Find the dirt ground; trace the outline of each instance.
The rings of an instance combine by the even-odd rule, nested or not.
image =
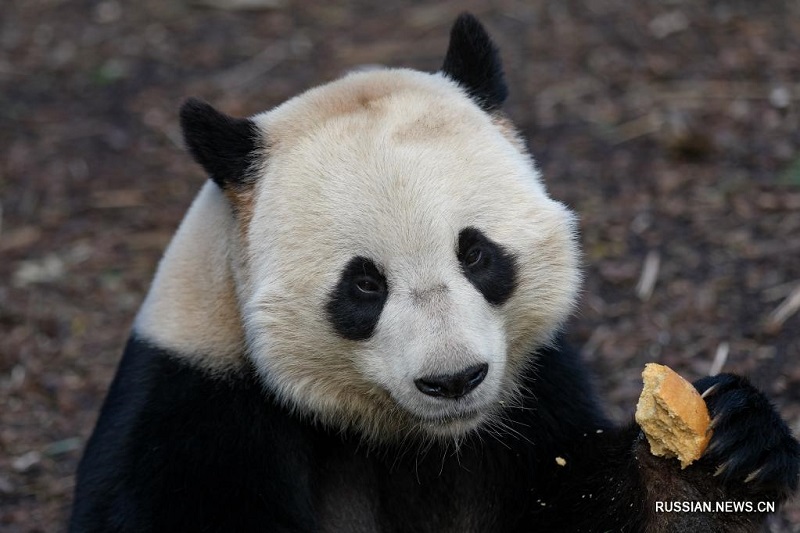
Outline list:
[[[800,142],[800,4],[794,0],[515,1],[375,2],[317,3],[304,0],[250,0],[250,10],[233,0],[71,0],[4,0],[0,25],[0,530],[10,533],[62,531],[68,515],[76,465],[118,361],[130,326],[162,251],[204,177],[182,150],[176,109],[189,94],[202,97],[230,114],[245,116],[271,107],[298,92],[361,65],[380,64],[436,70],[442,61],[451,22],[461,10],[470,10],[483,20],[502,49],[512,94],[506,109],[526,133],[552,194],[579,212],[585,256],[585,291],[569,332],[596,371],[613,416],[623,420],[633,412],[644,362],[660,361],[695,379],[716,368],[748,374],[769,393],[797,435],[800,431]],[[771,532],[800,532],[800,497],[769,521]]]

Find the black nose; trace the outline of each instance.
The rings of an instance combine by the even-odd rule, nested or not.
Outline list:
[[[428,396],[451,398],[459,398],[469,393],[477,387],[484,379],[488,371],[488,363],[476,365],[455,374],[427,377],[416,379],[414,383],[419,390]]]

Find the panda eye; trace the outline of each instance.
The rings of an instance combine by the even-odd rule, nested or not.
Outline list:
[[[329,295],[326,309],[329,320],[338,334],[349,340],[360,341],[370,338],[381,316],[384,305],[389,295],[390,285],[386,277],[371,259],[361,256],[357,256],[350,259],[341,271],[339,279]]]
[[[384,288],[383,284],[379,281],[369,276],[362,276],[355,280],[355,286],[361,293],[372,296],[381,294],[383,292]]]
[[[478,229],[473,227],[466,227],[459,232],[456,253],[463,275],[483,296],[491,305],[501,305],[509,299],[516,286],[516,264],[515,257],[500,245],[490,239]]]
[[[473,268],[479,265],[484,258],[484,254],[482,249],[478,246],[474,246],[469,249],[466,255],[464,256],[462,261],[465,267],[469,268]]]

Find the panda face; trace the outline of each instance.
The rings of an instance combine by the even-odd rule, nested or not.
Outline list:
[[[504,374],[506,351],[503,322],[495,310],[511,296],[516,282],[514,257],[475,228],[465,228],[456,235],[442,233],[439,252],[426,261],[412,249],[398,255],[398,250],[387,250],[385,268],[380,268],[369,258],[355,257],[345,266],[327,304],[328,319],[336,332],[343,337],[356,341],[366,341],[361,361],[362,370],[369,380],[385,389],[399,405],[433,432],[450,429],[479,421],[500,394],[500,383]]]
[[[546,342],[570,310],[578,282],[572,214],[546,196],[535,169],[504,121],[485,112],[458,85],[441,75],[404,70],[388,70],[354,74],[312,90],[253,120],[262,136],[251,197],[239,206],[243,241],[238,270],[238,289],[249,353],[268,387],[289,406],[337,427],[353,426],[369,437],[405,436],[410,433],[438,436],[458,436],[501,414],[503,406],[512,403],[521,369],[531,360],[531,348]]]

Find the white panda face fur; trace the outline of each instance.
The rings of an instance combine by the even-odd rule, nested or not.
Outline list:
[[[371,439],[404,438],[410,435],[456,438],[499,415],[518,392],[518,379],[536,347],[546,343],[571,309],[579,281],[573,216],[564,206],[548,198],[530,158],[503,116],[475,95],[469,83],[454,81],[445,64],[445,75],[403,70],[359,72],[305,93],[247,122],[256,148],[247,154],[247,178],[230,187],[219,174],[227,170],[202,159],[207,142],[186,136],[196,158],[213,174],[232,203],[236,229],[228,236],[234,250],[227,253],[235,282],[241,330],[227,332],[232,339],[243,332],[249,356],[267,386],[288,406],[334,427],[352,427]],[[138,322],[148,324],[144,310]]]
[[[571,307],[577,280],[572,217],[563,206],[547,198],[528,155],[454,83],[443,76],[405,70],[362,72],[311,91],[253,120],[265,136],[266,155],[259,165],[245,245],[244,284],[240,292],[249,352],[268,384],[290,404],[337,424],[352,423],[374,435],[420,428],[435,434],[456,434],[476,426],[514,394],[517,377],[531,347],[546,341]],[[483,381],[471,392],[457,398],[425,393],[418,387],[418,379],[456,375],[475,368],[466,378],[480,379],[482,365],[488,365]],[[485,295],[469,274],[469,261],[486,284]]]

